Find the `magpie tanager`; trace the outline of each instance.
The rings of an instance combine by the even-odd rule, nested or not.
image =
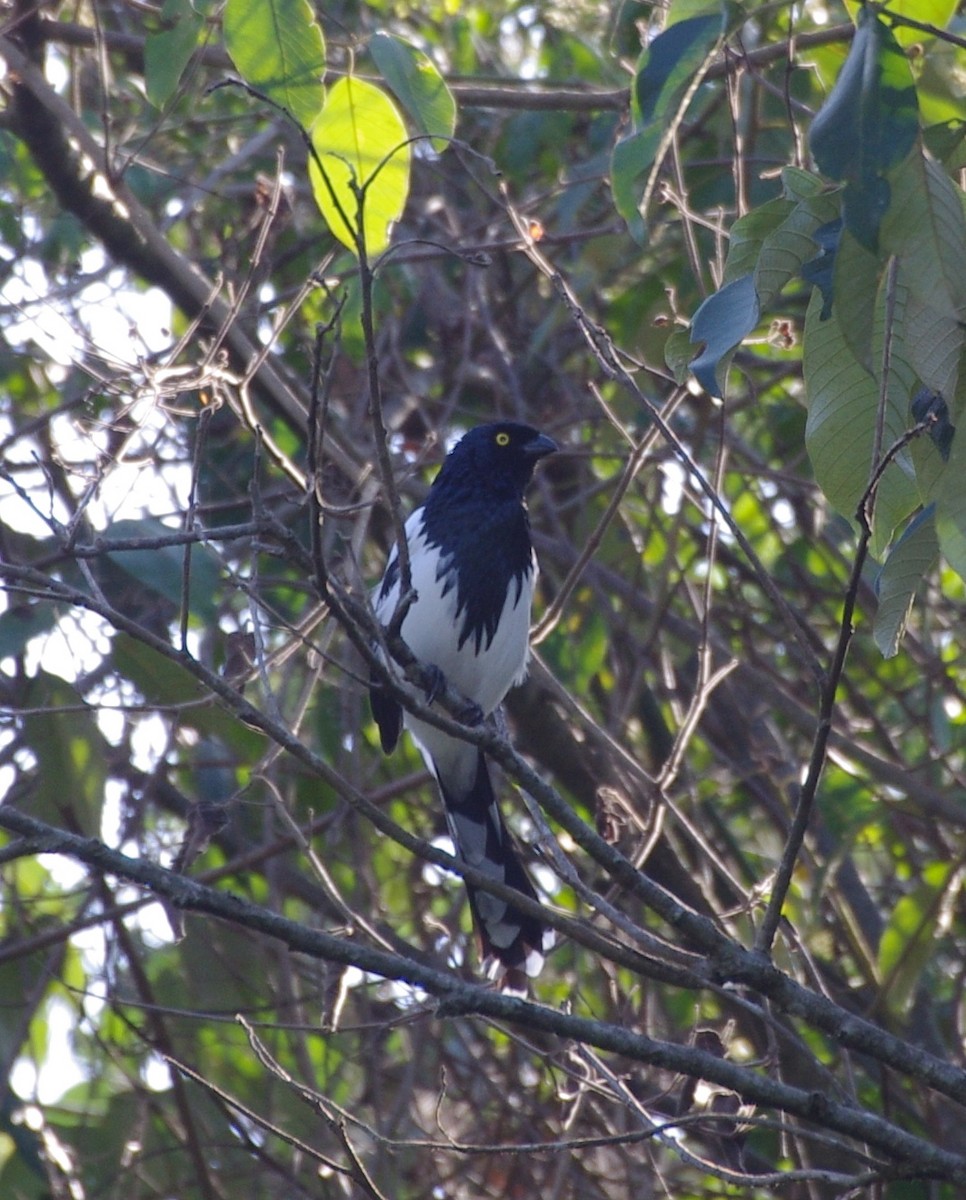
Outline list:
[[[531,600],[536,571],[524,494],[538,460],[558,449],[553,441],[530,426],[510,421],[473,427],[449,452],[422,506],[412,513],[405,525],[415,599],[405,615],[400,634],[415,655],[478,708],[480,718],[494,712],[510,688],[524,679],[528,661]],[[374,684],[369,695],[384,752],[392,752],[404,726],[410,731],[439,785],[448,828],[459,858],[486,874],[536,900],[536,892],[518,857],[497,805],[485,756],[478,747],[448,735],[404,711],[387,691]],[[468,896],[486,967],[508,990],[525,990],[525,977],[538,974],[553,934],[537,918],[467,883]],[[399,596],[399,567],[394,550],[374,597],[375,616],[385,624],[391,619]]]

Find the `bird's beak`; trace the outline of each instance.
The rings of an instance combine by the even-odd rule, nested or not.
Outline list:
[[[559,448],[553,440],[545,435],[540,434],[522,446],[523,452],[529,457],[535,460],[556,452]]]

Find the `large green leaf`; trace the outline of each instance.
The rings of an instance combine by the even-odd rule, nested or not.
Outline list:
[[[702,344],[701,352],[690,364],[693,374],[709,394],[719,397],[723,394],[725,377],[731,353],[758,324],[760,307],[753,274],[747,274],[725,285],[705,300],[694,314],[690,333],[691,343]]]
[[[706,64],[710,50],[716,46],[722,32],[723,22],[722,12],[705,12],[672,24],[648,44],[638,61],[634,84],[634,95],[639,126],[643,129],[667,118],[675,100],[693,90],[694,76]]]
[[[402,214],[408,194],[411,153],[405,126],[394,104],[380,88],[349,75],[332,86],[324,109],[310,131],[315,154],[309,159],[309,175],[315,199],[332,233],[351,250],[357,252],[361,235],[368,256],[377,254],[388,246],[392,226]]]
[[[323,106],[325,95],[322,81],[326,68],[326,50],[322,29],[315,20],[309,0],[228,0],[223,17],[226,47],[242,78],[283,108],[307,131]]]
[[[843,515],[853,516],[871,477],[880,402],[879,376],[857,359],[844,332],[837,305],[828,319],[822,320],[822,300],[817,290],[812,297],[806,317],[804,344],[804,366],[808,411],[805,439],[817,480],[830,501]],[[919,497],[910,470],[893,461],[882,476],[876,494],[872,550],[880,554],[890,542],[894,528],[918,505]],[[893,326],[890,371],[882,425],[881,453],[886,453],[904,433],[914,376],[904,360],[900,334]],[[881,346],[886,298],[880,294],[875,345]]]
[[[700,354],[689,365],[696,378],[712,395],[721,395],[731,352],[757,327],[762,310],[774,304],[785,285],[800,274],[805,264],[816,256],[815,233],[838,214],[838,200],[834,195],[809,188],[800,177],[794,181],[804,188],[800,199],[777,198],[744,215],[732,228],[723,286],[704,301],[694,315],[690,335],[691,344],[703,344]]]
[[[163,107],[174,93],[185,69],[198,44],[199,35],[205,24],[204,6],[193,0],[165,0],[160,13],[164,28],[145,37],[145,88],[148,99],[158,108]]]
[[[113,639],[112,663],[118,675],[132,684],[148,703],[162,708],[179,709],[179,723],[195,729],[207,737],[222,741],[243,758],[255,758],[263,742],[262,735],[240,721],[226,709],[221,707],[186,668],[130,635],[119,633]]]
[[[456,124],[456,104],[452,94],[438,70],[427,55],[402,39],[383,32],[377,32],[370,41],[370,51],[384,79],[405,109],[419,132],[430,137],[433,148],[439,153],[445,150],[454,133]]]
[[[816,228],[812,235],[818,253],[801,265],[801,277],[819,290],[822,298],[821,319],[826,319],[831,311],[834,298],[834,272],[838,249],[844,227],[841,216]]]
[[[915,518],[895,544],[878,575],[875,586],[878,602],[873,628],[874,640],[884,658],[891,658],[897,653],[917,591],[938,560],[939,550],[933,508],[929,508]]]
[[[914,154],[892,176],[893,203],[881,227],[882,251],[900,256],[902,280],[913,298],[914,337],[907,337],[910,356],[922,382],[941,394],[951,406],[956,392],[961,359],[966,348],[966,224],[962,197],[941,166],[921,154]],[[960,414],[953,409],[954,424]]]
[[[665,152],[688,107],[723,36],[724,20],[721,10],[678,21],[650,42],[638,60],[632,96],[633,130],[615,146],[611,167],[612,190],[616,207],[633,235],[641,241],[644,233],[644,219]]]
[[[774,223],[772,228],[762,228],[752,269],[761,311],[771,308],[786,285],[800,274],[805,263],[814,257],[816,251],[815,232],[838,216],[839,206],[837,195],[823,192],[805,197],[792,204],[789,200],[772,201],[738,221],[732,233],[725,275],[727,281],[736,272],[732,262],[733,256],[746,262],[750,247],[742,247],[742,240],[748,231],[743,227],[746,220],[758,231],[755,215],[766,210]]]
[[[795,201],[784,197],[779,197],[751,210],[735,222],[729,233],[728,257],[726,261],[723,282],[728,283],[741,276],[754,273],[757,268],[763,245],[768,237],[772,236],[795,209]]]
[[[842,205],[846,225],[855,237],[871,251],[877,248],[879,225],[890,204],[890,187],[885,174],[904,159],[915,143],[919,126],[916,92],[909,65],[887,24],[869,8],[862,8],[850,52],[830,94],[811,125],[809,139],[812,152],[819,169],[830,178],[847,182]]]
[[[966,581],[966,485],[966,441],[961,426],[953,437],[949,456],[938,476],[932,494],[936,502],[936,526],[942,552],[950,564],[962,578]]]
[[[910,446],[910,456],[914,464],[921,503],[927,507],[936,502],[949,457],[954,432],[954,428],[948,420],[948,411],[942,398],[935,393],[925,392],[912,397],[912,415],[917,421],[923,419],[932,411],[941,421],[929,436],[916,438]]]
[[[131,549],[115,548],[108,552],[107,558],[144,587],[163,597],[180,610],[186,570],[189,582],[188,603],[190,615],[203,622],[213,622],[217,615],[217,600],[220,566],[212,551],[203,545],[182,546],[176,545],[142,547],[139,543],[165,537],[173,532],[170,528],[154,518],[119,520],[110,527],[109,536],[112,542],[130,541]]]
[[[931,390],[949,398],[951,405],[956,394],[966,346],[964,323],[948,308],[937,308],[930,298],[917,289],[911,291],[907,302],[905,320],[905,336],[909,359],[922,383]],[[902,275],[906,281],[916,270],[916,265],[904,263]]]
[[[832,504],[842,513],[852,516],[868,481],[878,388],[869,370],[860,363],[850,349],[835,309],[825,321],[821,320],[821,299],[814,292],[806,316],[803,357],[803,364],[808,410],[806,442],[818,483]]]
[[[966,412],[966,226],[961,195],[938,164],[923,155],[914,154],[893,175],[893,205],[881,229],[882,249],[899,257],[899,278],[906,296],[902,331],[905,357],[921,383],[937,397],[943,408],[944,438],[941,448],[934,439],[922,438],[911,448],[922,503],[935,503],[936,528],[941,550],[955,570],[966,579],[966,490],[963,485],[966,469],[966,445],[952,431],[962,426]]]
[[[835,307],[846,343],[858,362],[870,372],[875,369],[873,344],[876,315],[876,305],[884,267],[878,255],[868,250],[848,228],[843,228],[838,240],[833,271],[833,290]]]

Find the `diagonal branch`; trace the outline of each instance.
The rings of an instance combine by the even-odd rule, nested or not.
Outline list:
[[[412,985],[439,999],[437,1014],[440,1019],[471,1015],[488,1017],[596,1047],[665,1070],[700,1078],[737,1092],[744,1100],[775,1108],[864,1143],[896,1164],[900,1175],[933,1178],[966,1185],[966,1155],[944,1150],[902,1129],[883,1117],[817,1093],[791,1086],[694,1046],[663,1042],[623,1026],[574,1015],[472,983],[391,952],[373,948],[301,924],[229,893],[220,892],[149,862],[131,858],[93,838],[86,838],[57,829],[6,804],[0,806],[0,828],[44,842],[46,852],[66,855],[100,873],[116,875],[146,887],[186,911],[203,913],[279,940],[292,951]]]

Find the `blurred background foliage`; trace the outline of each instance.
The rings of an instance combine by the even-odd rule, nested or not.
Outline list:
[[[322,31],[329,90],[346,72],[388,88],[375,36],[392,34],[425,56],[454,100],[455,134],[447,148],[415,142],[403,214],[371,282],[373,345],[362,323],[370,297],[351,248],[321,220],[293,122],[236,83],[220,4],[16,1],[3,9],[0,125],[0,790],[51,828],[99,839],[313,926],[480,979],[464,892],[455,879],[383,836],[352,801],[359,791],[402,827],[445,849],[442,815],[420,759],[411,746],[384,760],[365,700],[365,666],[320,600],[313,565],[360,595],[379,576],[393,534],[369,407],[372,349],[395,479],[406,510],[420,500],[451,438],[494,416],[525,420],[553,435],[562,450],[540,472],[529,496],[540,566],[534,663],[506,705],[510,738],[587,824],[741,946],[752,946],[818,735],[845,602],[853,597],[855,633],[839,680],[822,783],[793,871],[774,963],[815,994],[962,1069],[966,917],[962,899],[966,666],[963,581],[917,539],[893,586],[892,635],[873,637],[880,563],[852,577],[860,530],[817,485],[807,450],[801,341],[812,287],[794,269],[729,360],[723,401],[696,384],[691,316],[730,279],[725,260],[771,226],[790,181],[837,211],[839,193],[813,171],[806,138],[853,45],[852,11],[837,3],[347,3],[323,8],[272,0],[274,12]],[[245,926],[178,914],[114,875],[8,834],[0,847],[0,1195],[35,1197],[637,1197],[771,1194],[759,1177],[787,1171],[784,1196],[956,1196],[948,1175],[922,1160],[905,1169],[833,1130],[525,1025],[436,1015],[433,1000],[406,984],[294,954]],[[948,1097],[776,1009],[753,990],[672,986],[561,936],[533,994],[542,1003],[682,1045],[853,1104],[951,1153],[963,1153],[960,1115]],[[965,22],[948,0],[892,4],[930,152],[961,204]],[[527,853],[549,903],[589,927],[626,940],[628,928],[679,940],[551,822],[577,879],[563,880],[535,849]],[[250,702],[316,752],[330,769],[322,777],[245,717]],[[503,806],[524,843],[540,831],[508,777]],[[839,474],[866,481],[872,449],[845,444]],[[885,267],[851,281],[871,314]],[[618,934],[586,889],[607,897],[628,927]],[[909,491],[897,520],[917,519],[929,496]],[[919,474],[939,473],[938,451],[912,449]],[[697,21],[662,59],[657,36]],[[894,436],[913,426],[906,390]],[[654,1124],[680,1121],[681,1134],[654,1136]]]

